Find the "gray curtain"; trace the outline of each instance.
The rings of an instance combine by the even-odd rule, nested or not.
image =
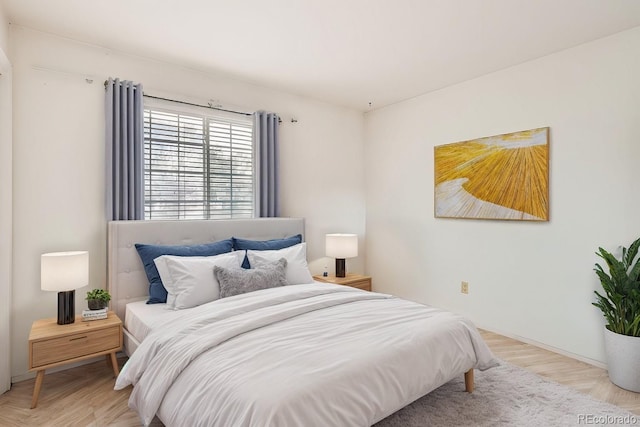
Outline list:
[[[105,135],[106,139],[106,166],[107,218],[111,220],[138,220],[144,218],[144,160],[143,156],[144,144],[143,90],[141,84],[110,78],[105,84],[106,88],[106,97],[105,101],[106,111]]]
[[[257,185],[256,210],[257,217],[277,217],[280,215],[279,198],[279,157],[278,136],[279,118],[276,114],[263,111],[254,112],[254,134],[257,159],[256,166]]]

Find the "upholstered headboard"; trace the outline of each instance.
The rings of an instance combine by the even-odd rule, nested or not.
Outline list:
[[[241,220],[135,221],[113,221],[108,223],[108,248],[107,287],[112,297],[111,308],[124,321],[126,303],[148,298],[148,281],[141,261],[135,248],[136,243],[168,245],[198,244],[217,241],[235,236],[248,239],[263,240],[288,237],[297,234],[302,234],[304,240],[304,218],[258,218]]]

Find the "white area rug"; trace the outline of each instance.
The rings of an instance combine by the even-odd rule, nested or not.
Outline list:
[[[462,375],[378,423],[375,427],[478,426],[547,426],[640,425],[640,417],[616,406],[596,400],[560,384],[545,379],[528,371],[502,361],[500,366],[482,372],[475,370],[475,391],[471,394],[464,392],[464,381]]]

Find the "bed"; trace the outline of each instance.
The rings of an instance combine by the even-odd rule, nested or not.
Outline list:
[[[136,243],[189,245],[217,241],[235,236],[260,241],[304,234],[304,220],[297,218],[270,218],[249,220],[185,221],[113,221],[108,225],[108,287],[112,296],[112,309],[124,320],[125,350],[130,356],[116,382],[116,389],[134,385],[128,405],[138,412],[143,424],[148,425],[156,415],[166,426],[283,426],[372,425],[457,376],[464,375],[467,391],[473,390],[473,369],[488,369],[497,363],[473,325],[465,317],[387,295],[348,287],[313,282],[269,288],[218,299],[182,310],[169,310],[162,304],[146,304],[149,284],[135,247]]]

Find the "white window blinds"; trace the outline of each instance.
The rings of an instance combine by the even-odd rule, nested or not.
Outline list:
[[[229,118],[180,112],[157,108],[145,108],[144,117],[145,145],[145,219],[209,219],[246,218],[254,216],[254,166],[252,121],[250,117]]]

